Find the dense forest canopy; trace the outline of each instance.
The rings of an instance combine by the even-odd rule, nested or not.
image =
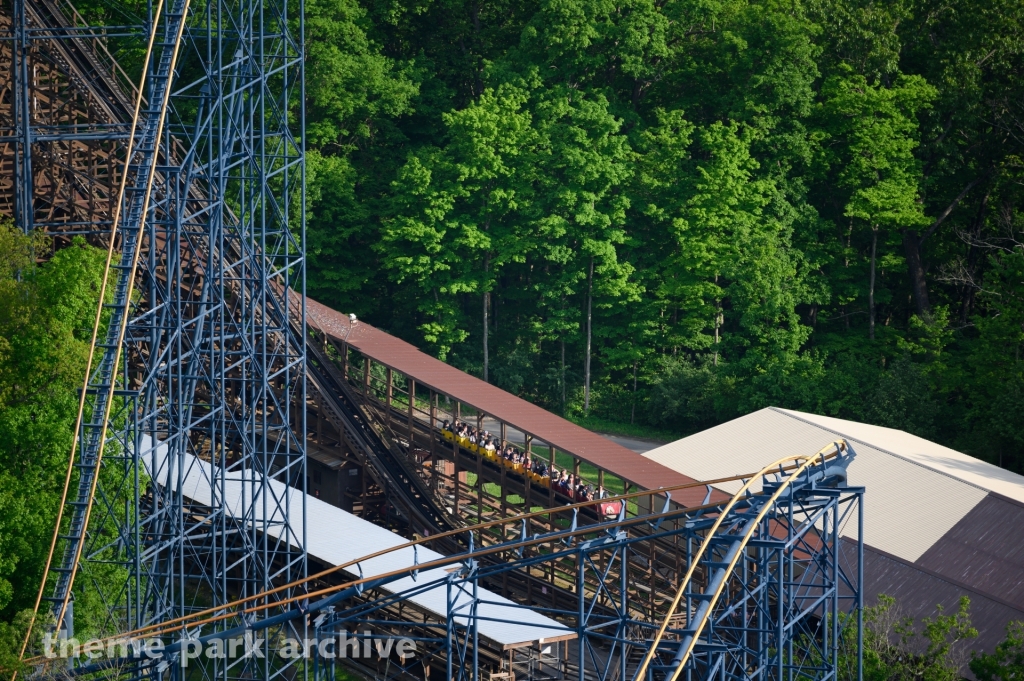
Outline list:
[[[1015,0],[778,1],[720,0],[306,1],[309,176],[309,294],[327,304],[366,319],[477,375],[561,413],[594,415],[689,433],[770,404],[901,428],[1024,473],[1024,218],[1021,213],[1024,130],[1024,6]]]

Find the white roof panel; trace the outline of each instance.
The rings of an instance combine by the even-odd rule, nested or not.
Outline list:
[[[790,410],[775,409],[780,412],[788,414],[834,432],[843,433],[849,439],[867,443],[918,464],[1012,499],[1024,504],[1024,476],[903,431],[867,424]]]
[[[279,538],[290,537],[293,545],[299,545],[305,529],[308,555],[330,565],[337,565],[407,543],[405,538],[307,494],[305,528],[301,517],[272,518],[267,533]],[[478,607],[480,635],[506,648],[574,637],[574,632],[557,622],[481,587],[477,593],[482,602]],[[262,500],[253,498],[252,472],[232,471],[223,484],[224,508],[234,517],[247,515],[262,521]],[[180,473],[182,495],[202,505],[212,506],[214,485],[212,464],[184,454]],[[410,547],[387,553],[361,563],[363,577],[371,577],[440,559],[443,555],[423,547],[415,550]],[[443,584],[410,597],[408,601],[444,620],[446,611],[447,589]],[[436,568],[420,572],[415,581],[409,576],[378,588],[389,593],[401,592],[446,577],[448,568]],[[152,477],[160,484],[167,484],[166,446],[144,451],[142,457]],[[278,499],[271,506],[301,508],[301,492],[278,481],[270,480],[270,492]],[[458,594],[455,608],[469,601],[469,594]],[[170,487],[177,490],[179,471],[172,471]],[[358,568],[353,567],[348,574],[358,577]],[[143,449],[149,448],[146,436]]]
[[[986,490],[906,457],[902,457],[842,429],[830,429],[804,419],[801,413],[766,408],[650,451],[644,455],[683,474],[705,480],[753,472],[777,459],[794,454],[812,454],[841,437],[849,439],[857,454],[849,469],[849,485],[865,486],[863,535],[866,544],[912,562],[916,560],[985,497]],[[726,492],[738,491],[740,482],[719,485]],[[845,528],[844,534],[852,534],[857,528],[852,524]]]

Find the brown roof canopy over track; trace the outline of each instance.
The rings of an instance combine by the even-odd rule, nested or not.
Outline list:
[[[361,321],[352,326],[347,316],[306,297],[307,322],[331,337],[356,349],[364,355],[415,380],[418,384],[447,395],[558,449],[617,476],[643,490],[691,483],[695,480],[630,450],[612,441],[553,414],[531,403],[457,369],[420,351],[414,346]],[[707,494],[703,488],[676,491],[672,498],[684,505],[699,505]]]

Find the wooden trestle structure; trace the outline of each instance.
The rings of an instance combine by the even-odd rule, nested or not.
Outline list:
[[[31,40],[17,34],[12,10],[0,12],[0,72],[0,214],[18,218],[19,222],[42,226],[50,233],[71,232],[78,234],[106,234],[123,164],[123,151],[132,105],[125,93],[134,93],[133,85],[107,51],[105,42],[92,37],[66,37],[86,23],[65,0],[35,0],[16,4],[26,15],[27,31],[35,31]],[[61,27],[65,39],[44,41],[43,27]],[[28,128],[37,131],[27,149],[23,142]],[[15,82],[27,85],[16,89]]]
[[[465,527],[578,503],[575,499],[552,487],[548,481],[485,453],[441,430],[443,420],[475,421],[482,430],[485,419],[495,421],[501,443],[512,442],[536,456],[543,456],[549,465],[572,471],[588,482],[609,488],[612,494],[633,494],[622,517],[724,501],[730,495],[673,472],[654,470],[638,471],[664,481],[663,485],[689,485],[669,496],[638,484],[635,463],[641,456],[546,412],[544,428],[570,431],[566,446],[543,440],[520,423],[508,424],[501,412],[487,413],[453,395],[379,361],[365,341],[353,346],[351,333],[327,333],[319,322],[343,316],[307,299],[313,343],[334,360],[330,371],[359,397],[362,409],[390,449],[402,458],[408,474],[418,476],[456,523]],[[374,472],[347,442],[344,423],[332,416],[331,400],[314,385],[310,385],[307,417],[308,491],[316,497],[375,522],[411,529],[386,488],[375,479]],[[663,617],[686,566],[687,549],[678,534],[644,544],[643,555],[634,555],[628,566],[629,600],[638,619],[654,622]],[[578,566],[550,562],[518,573],[503,572],[500,583],[487,585],[504,596],[540,607],[565,608],[577,598],[574,588]],[[526,527],[513,529],[503,523],[481,538],[484,544],[505,542],[519,534],[539,535],[562,530],[582,521],[569,510],[535,514]],[[594,500],[577,511],[591,524],[615,516]],[[606,448],[591,460],[570,448],[573,442]],[[462,373],[469,385],[489,391],[491,398],[503,391]],[[449,543],[434,548],[452,553],[459,548]],[[522,400],[503,392],[509,404]],[[437,362],[422,353],[418,360]],[[617,462],[621,468],[610,469],[607,462]],[[373,338],[384,333],[373,328]],[[643,527],[630,530],[643,534]],[[633,466],[634,473],[621,472]]]

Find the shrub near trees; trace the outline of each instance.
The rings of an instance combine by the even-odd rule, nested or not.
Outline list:
[[[1024,622],[1010,622],[1007,628],[1007,636],[997,647],[994,652],[974,656],[970,664],[971,671],[978,681],[1010,681],[1024,678]]]
[[[969,598],[963,597],[959,602],[957,612],[946,615],[940,605],[934,617],[924,617],[919,624],[911,618],[901,615],[897,601],[893,597],[881,594],[876,604],[865,607],[863,614],[863,678],[869,681],[955,681],[961,677],[960,673],[969,659],[968,645],[979,633],[972,626],[969,613]],[[844,617],[841,622],[842,630],[839,657],[840,678],[857,679],[856,618]]]
[[[17,664],[17,654],[39,586],[61,497],[97,303],[106,252],[86,245],[81,238],[51,256],[51,246],[43,237],[24,236],[7,222],[0,222],[0,671],[9,674]],[[108,605],[100,601],[94,589],[87,589],[76,595],[76,632],[83,636],[105,631],[111,625]],[[94,566],[81,577],[91,585],[124,582],[116,566]]]
[[[558,412],[655,425],[685,434],[770,404],[903,428],[1024,472],[1024,411],[1021,179],[1024,49],[1021,4],[1004,0],[833,2],[518,0],[372,3],[355,0],[309,0],[307,6],[310,293],[325,303],[367,319],[476,374]]]
[[[1009,622],[1006,638],[998,644],[994,651],[986,652],[971,651],[972,640],[979,635],[971,622],[969,597],[961,597],[956,612],[947,614],[941,606],[937,606],[935,615],[923,618],[918,622],[900,613],[899,603],[892,597],[882,593],[874,605],[865,607],[863,614],[863,677],[868,681],[957,681],[968,669],[978,681],[1010,681],[1024,677],[1024,621]],[[857,679],[856,618],[844,616],[840,623],[842,635],[839,652],[839,679]]]

